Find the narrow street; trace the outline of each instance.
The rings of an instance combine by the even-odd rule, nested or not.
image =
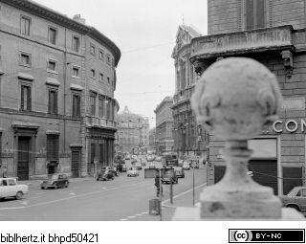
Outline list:
[[[44,220],[48,221],[55,220],[97,220],[106,221],[147,220],[149,221],[160,220],[160,216],[151,216],[148,214],[149,206],[149,200],[155,197],[155,192],[154,179],[144,179],[142,170],[139,177],[131,178],[126,176],[126,173],[122,173],[112,181],[96,181],[92,178],[79,179],[71,182],[68,188],[53,190],[40,190],[39,182],[33,181],[29,183],[29,194],[22,200],[4,200],[0,202],[0,216],[1,220],[18,220],[22,221],[33,220]],[[172,206],[169,201],[169,185],[163,185],[164,189],[163,206],[163,220],[171,220],[172,216],[176,206],[192,206],[192,170],[185,171],[186,177],[179,180],[179,184],[174,185],[174,203]],[[199,193],[205,184],[205,168],[195,170],[195,178],[196,200],[198,199]]]

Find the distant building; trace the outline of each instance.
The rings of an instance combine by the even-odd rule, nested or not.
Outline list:
[[[172,97],[169,97],[169,96],[164,98],[162,102],[157,106],[154,112],[155,112],[156,116],[156,133],[155,137],[156,143],[156,153],[158,154],[169,153],[173,152],[174,148],[173,133],[173,122],[172,111],[173,101]]]
[[[74,177],[83,176],[94,173],[97,168],[112,163],[114,134],[116,130],[114,119],[114,115],[120,107],[114,97],[114,91],[116,87],[116,70],[121,54],[119,48],[108,38],[96,29],[85,24],[85,20],[78,15],[71,19],[62,14],[29,0],[0,0],[0,7],[0,156],[0,173],[9,176],[16,176],[21,180],[25,180],[44,177],[55,172],[65,172]]]
[[[126,106],[122,113],[118,113],[117,126],[118,130],[117,132],[118,146],[118,151],[123,152],[135,153],[136,154],[142,153],[146,153],[148,149],[149,145],[149,122],[148,118],[135,114],[130,112]]]
[[[155,153],[156,151],[156,129],[155,127],[152,129],[150,129],[149,134],[149,146],[148,150]]]
[[[200,37],[200,33],[192,27],[184,25],[180,25],[177,32],[176,39],[176,44],[173,50],[172,57],[175,62],[175,93],[173,99],[173,104],[172,108],[173,112],[173,124],[174,151],[181,155],[196,155],[194,154],[205,156],[207,153],[208,136],[207,135],[200,125],[197,124],[195,116],[191,108],[190,99],[193,93],[196,82],[199,77],[189,60],[192,51],[191,46],[191,39]]]

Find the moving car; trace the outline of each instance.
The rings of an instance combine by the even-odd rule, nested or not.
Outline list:
[[[132,168],[127,171],[127,176],[130,177],[134,177],[139,176],[139,174],[137,170],[138,169]]]
[[[190,163],[188,161],[184,161],[182,167],[184,170],[190,170]]]
[[[293,208],[299,211],[303,214],[306,215],[306,186],[299,186],[295,187],[286,195],[280,197],[281,200],[284,207],[288,207]]]
[[[27,185],[19,184],[18,183],[16,178],[0,178],[0,199],[2,199],[12,197],[16,198],[18,200],[22,199],[24,195],[28,193],[28,187]]]
[[[49,179],[42,181],[41,185],[41,189],[45,189],[52,188],[56,189],[59,188],[67,188],[69,184],[69,182],[67,174],[61,173],[57,173],[49,176]]]
[[[174,171],[178,179],[179,178],[185,178],[185,173],[183,167],[174,167]]]
[[[166,169],[162,176],[161,181],[164,184],[168,184],[172,183],[173,184],[177,184],[178,182],[178,177],[176,175],[174,170],[172,169]]]
[[[99,173],[98,174],[96,178],[97,181],[105,181],[114,180],[115,176],[113,170],[107,170],[103,171]]]

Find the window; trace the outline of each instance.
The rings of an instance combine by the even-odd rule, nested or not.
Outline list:
[[[110,78],[108,76],[107,79],[108,84],[110,84]]]
[[[53,71],[55,71],[56,67],[56,61],[50,60],[48,61],[48,65],[47,69]]]
[[[104,97],[103,96],[99,96],[99,117],[102,118],[104,117]]]
[[[96,70],[92,69],[90,71],[91,78],[95,78],[95,71]]]
[[[97,97],[96,93],[94,93],[92,92],[90,96],[90,102],[91,110],[90,112],[91,116],[95,116],[96,112],[96,95]]]
[[[20,64],[24,66],[29,66],[27,67],[31,66],[31,60],[30,55],[25,53],[21,53],[20,56]]]
[[[47,160],[50,161],[58,161],[59,157],[59,135],[55,134],[48,134],[47,137]]]
[[[104,77],[103,73],[100,73],[100,77],[99,75],[100,81],[103,81]]]
[[[8,185],[11,186],[15,186],[16,184],[16,180],[14,179],[8,179]]]
[[[21,16],[21,33],[22,35],[26,35],[29,36],[30,34],[30,30],[31,20],[30,18],[25,16]]]
[[[57,30],[55,28],[51,27],[49,27],[49,31],[48,35],[49,37],[49,41],[50,43],[55,45],[56,43],[57,34]]]
[[[31,86],[25,85],[21,85],[21,102],[20,109],[23,111],[31,111]]]
[[[99,51],[99,56],[100,60],[104,60],[104,51],[102,50]]]
[[[110,65],[111,65],[111,59],[110,55],[107,55],[107,64]]]
[[[111,100],[109,99],[107,99],[107,109],[106,113],[107,111],[106,118],[108,120],[112,119],[111,118]]]
[[[91,43],[90,46],[90,52],[94,57],[95,55],[95,48],[94,44]]]
[[[53,114],[57,114],[58,112],[58,91],[55,89],[49,89],[48,94],[49,101],[48,104],[48,113]]]
[[[246,30],[251,30],[263,28],[265,27],[265,0],[246,0],[246,22],[245,27],[246,25]]]
[[[80,38],[77,36],[73,36],[72,45],[72,50],[76,52],[79,52],[80,46]]]
[[[75,117],[80,117],[81,111],[80,113],[80,108],[81,98],[80,94],[73,94],[72,99],[72,116]]]
[[[72,69],[72,76],[77,77],[79,77],[79,68],[74,66]]]

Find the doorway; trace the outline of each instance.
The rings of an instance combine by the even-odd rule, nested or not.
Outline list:
[[[71,169],[72,177],[74,178],[78,178],[79,176],[80,165],[81,157],[81,148],[79,147],[75,148],[71,148],[72,153],[71,162]]]
[[[19,180],[28,180],[29,178],[29,173],[30,153],[30,145],[31,137],[20,136],[22,137],[18,137],[18,155],[17,172],[17,176]]]

